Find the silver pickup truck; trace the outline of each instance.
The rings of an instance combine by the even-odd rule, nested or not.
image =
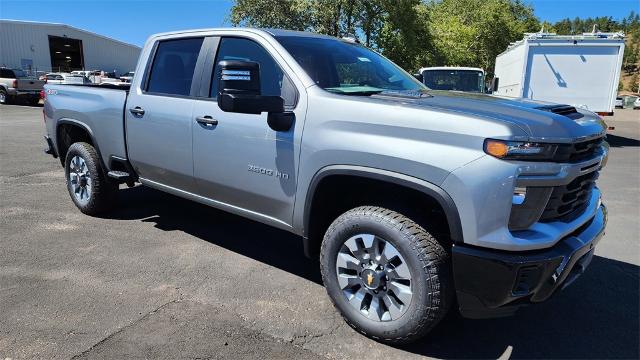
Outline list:
[[[478,318],[511,314],[521,306],[542,301],[575,280],[585,270],[605,229],[607,214],[595,181],[608,156],[604,122],[592,112],[568,106],[461,93],[432,91],[384,57],[352,41],[303,32],[233,28],[186,31],[154,35],[146,42],[129,89],[93,86],[45,85],[46,152],[61,159],[71,199],[82,212],[91,215],[113,208],[119,184],[141,184],[299,234],[307,256],[319,259],[323,281],[333,303],[350,325],[367,336],[389,343],[411,342],[429,332],[454,305],[464,316]]]

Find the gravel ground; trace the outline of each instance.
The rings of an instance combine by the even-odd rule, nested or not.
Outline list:
[[[588,271],[578,281],[546,303],[524,309],[515,317],[490,320],[465,320],[453,314],[424,340],[411,346],[395,348],[371,341],[349,328],[334,310],[321,284],[317,263],[304,259],[300,240],[293,235],[141,186],[120,191],[121,209],[103,218],[84,217],[69,200],[60,163],[42,153],[44,129],[40,107],[4,106],[0,109],[0,358],[6,358],[272,358],[410,358],[423,356],[440,358],[639,358],[640,210],[640,111],[620,110],[607,122],[617,128],[610,135],[611,159],[599,182],[611,215],[608,230]]]

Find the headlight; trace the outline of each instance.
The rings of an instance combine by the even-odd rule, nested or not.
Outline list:
[[[490,139],[486,139],[484,143],[484,151],[488,154],[500,159],[513,160],[551,160],[553,157],[557,149],[557,145],[552,144],[525,142],[507,141]]]

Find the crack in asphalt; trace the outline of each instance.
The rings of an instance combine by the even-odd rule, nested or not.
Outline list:
[[[181,296],[179,298],[171,300],[161,305],[147,313],[141,317],[122,327],[111,333],[99,341],[94,344],[84,351],[79,354],[74,355],[71,359],[77,359],[89,353],[94,349],[125,330],[142,321],[171,304],[179,302],[183,300]]]

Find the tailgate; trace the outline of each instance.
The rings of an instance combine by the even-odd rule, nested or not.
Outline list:
[[[35,91],[39,91],[43,89],[44,81],[35,79],[21,78],[22,79],[17,79],[17,90],[26,91],[31,90]]]

